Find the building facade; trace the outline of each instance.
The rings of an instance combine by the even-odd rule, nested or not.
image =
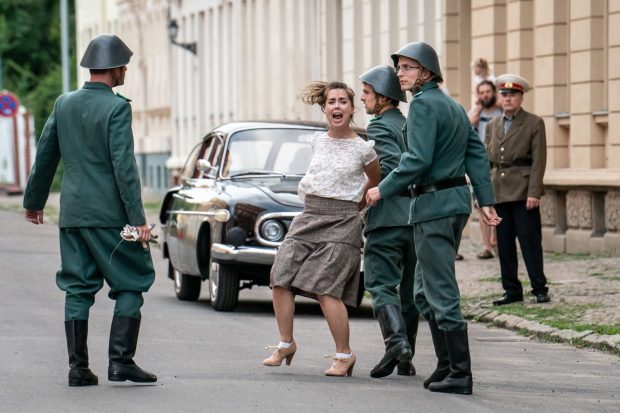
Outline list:
[[[517,73],[529,80],[533,88],[524,98],[525,109],[543,117],[546,126],[548,158],[544,181],[546,193],[542,199],[543,245],[546,250],[562,252],[585,252],[620,255],[620,96],[617,92],[620,85],[620,24],[620,0],[446,0],[445,5],[445,64],[448,73],[447,82],[458,101],[466,105],[469,100],[466,96],[472,87],[470,63],[475,57],[486,57],[497,75],[504,73]]]
[[[226,121],[256,119],[323,119],[319,109],[301,104],[297,93],[309,80],[344,80],[359,94],[362,88],[357,76],[376,64],[392,64],[388,55],[409,41],[425,40],[436,48],[440,55],[447,91],[469,110],[473,84],[472,59],[486,57],[496,75],[516,72],[529,80],[534,89],[525,96],[524,108],[544,118],[547,133],[548,159],[545,181],[546,193],[542,200],[543,238],[545,250],[564,252],[588,252],[620,255],[620,95],[612,93],[620,84],[620,24],[620,0],[166,0],[77,0],[78,57],[92,36],[103,31],[118,33],[135,52],[122,93],[134,99],[136,150],[147,189],[171,184],[190,150],[209,130]],[[173,19],[178,27],[177,43],[196,43],[196,54],[169,42],[167,27]],[[359,109],[354,122],[364,127],[369,118]]]
[[[178,42],[197,42],[197,55],[175,46],[171,49],[173,101],[172,119],[173,129],[172,155],[167,164],[172,172],[179,169],[193,145],[208,131],[220,124],[235,120],[292,119],[322,120],[319,108],[303,105],[298,97],[299,90],[310,80],[343,80],[360,93],[361,84],[357,77],[375,64],[391,64],[389,54],[411,39],[425,40],[442,51],[441,25],[442,1],[402,0],[220,0],[213,1],[186,0],[171,2],[171,16],[179,25]],[[360,111],[356,116],[356,124],[367,124],[367,116]]]
[[[90,40],[97,35],[103,33],[113,33],[122,38],[134,53],[128,68],[124,85],[115,90],[132,100],[133,118],[133,129],[136,157],[144,190],[146,196],[155,198],[163,194],[171,184],[170,177],[166,167],[166,162],[170,156],[172,137],[171,125],[170,52],[167,29],[168,15],[168,2],[164,0],[76,0],[76,31],[78,64]],[[88,70],[78,66],[78,83],[80,87],[89,77]]]
[[[148,191],[157,192],[174,180],[192,147],[209,131],[220,124],[235,120],[320,120],[323,116],[318,108],[303,105],[298,98],[298,91],[310,80],[345,80],[360,96],[361,86],[357,76],[376,64],[391,64],[389,54],[411,39],[425,40],[442,52],[442,1],[406,0],[76,0],[77,17],[78,57],[82,54],[91,38],[102,32],[113,32],[123,38],[134,52],[125,85],[118,91],[133,99],[136,151],[144,184]],[[173,45],[168,38],[168,26],[173,20],[178,26],[177,43],[196,43],[196,53]],[[356,124],[364,126],[369,119],[362,111],[356,114]],[[81,69],[80,80],[87,79],[87,71]]]

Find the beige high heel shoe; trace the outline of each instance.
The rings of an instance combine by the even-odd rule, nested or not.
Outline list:
[[[332,356],[324,356],[327,358],[331,358],[333,361],[331,367],[325,371],[325,376],[351,376],[356,360],[356,356],[352,353],[351,358],[339,358]]]
[[[297,348],[295,341],[294,340],[289,348],[281,348],[276,345],[274,346],[268,346],[264,349],[271,350],[275,350],[269,358],[262,361],[265,366],[280,366],[285,359],[286,361],[286,365],[290,367],[292,360]]]

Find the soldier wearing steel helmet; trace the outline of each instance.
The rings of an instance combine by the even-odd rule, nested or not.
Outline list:
[[[411,197],[409,191],[405,191],[387,199],[380,200],[377,205],[368,209],[364,231],[366,238],[364,249],[364,278],[365,288],[371,293],[374,314],[380,325],[385,345],[385,354],[371,372],[371,377],[379,378],[391,374],[396,366],[399,375],[415,375],[415,368],[410,361],[415,351],[419,314],[413,302],[413,284],[416,261],[412,227],[408,220]],[[367,128],[368,138],[374,141],[381,168],[381,178],[385,178],[398,165],[400,158],[406,147],[402,132],[406,119],[398,108],[399,102],[406,102],[406,95],[401,89],[394,68],[387,66],[376,66],[366,72],[359,77],[363,84],[362,101],[368,114],[374,115]]]
[[[139,242],[130,242],[119,245],[121,231],[127,223],[136,227],[140,241],[147,243],[151,238],[150,229],[146,222],[142,204],[140,181],[134,155],[131,125],[132,119],[130,100],[114,93],[111,88],[122,85],[132,52],[119,37],[109,34],[103,34],[94,38],[87,47],[80,65],[90,70],[90,78],[81,89],[62,95],[57,99],[39,140],[35,161],[24,195],[25,219],[35,224],[43,223],[43,211],[48,197],[53,176],[60,160],[65,164],[61,192],[59,226],[61,267],[56,274],[57,285],[65,292],[65,328],[70,368],[67,382],[71,386],[97,385],[99,379],[89,368],[87,341],[89,311],[95,300],[95,294],[102,288],[104,280],[110,287],[109,297],[116,301],[110,335],[108,379],[114,381],[156,382],[156,376],[141,369],[133,360],[136,349],[141,318],[142,294],[150,289],[155,277],[150,251]]]
[[[471,212],[471,200],[465,174],[469,176],[485,221],[490,225],[497,225],[500,220],[492,206],[495,202],[489,171],[489,162],[484,145],[471,127],[464,109],[438,88],[443,80],[436,51],[424,42],[414,42],[406,45],[391,56],[403,91],[409,90],[413,95],[404,132],[408,149],[402,156],[398,166],[375,188],[371,188],[366,195],[368,203],[373,205],[383,198],[389,198],[411,187],[412,197],[410,215],[413,228],[417,262],[414,284],[415,304],[429,324],[438,361],[436,370],[423,383],[430,391],[465,394],[472,394],[472,374],[466,323],[460,309],[460,295],[455,275],[454,257],[457,253],[463,229]]]

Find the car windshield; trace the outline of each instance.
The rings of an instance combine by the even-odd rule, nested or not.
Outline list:
[[[226,155],[222,170],[222,177],[235,177],[257,175],[304,175],[310,163],[312,155],[311,139],[314,131],[306,129],[255,129],[236,132],[230,138]]]

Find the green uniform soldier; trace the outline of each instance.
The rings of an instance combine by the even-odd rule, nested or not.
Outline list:
[[[141,318],[142,294],[148,290],[154,281],[155,275],[148,244],[151,237],[142,206],[140,181],[134,155],[131,125],[132,119],[130,100],[112,92],[112,87],[122,85],[132,52],[121,39],[114,35],[104,34],[94,38],[88,46],[80,64],[90,70],[90,80],[79,90],[62,95],[57,100],[40,137],[34,165],[25,192],[23,204],[27,220],[36,224],[43,223],[43,211],[58,162],[62,159],[64,167],[60,204],[59,228],[61,267],[56,276],[57,285],[65,292],[65,326],[70,368],[68,382],[70,386],[97,385],[99,378],[89,370],[87,343],[89,311],[105,279],[110,288],[109,297],[116,301],[110,335],[108,380],[113,381],[156,382],[156,376],[141,369],[133,360],[136,349]],[[126,224],[135,226],[141,242],[124,242],[119,245],[121,231]]]
[[[371,293],[374,314],[380,325],[386,348],[384,357],[370,373],[371,377],[383,377],[391,374],[396,366],[399,375],[415,375],[415,369],[410,360],[414,355],[419,319],[419,313],[414,305],[413,286],[416,261],[412,227],[408,222],[409,210],[411,199],[411,193],[407,190],[388,199],[381,199],[375,206],[368,209],[364,231],[366,239],[364,249],[364,270],[365,288]],[[375,142],[375,148],[380,162],[382,179],[398,166],[401,155],[406,149],[402,133],[406,120],[398,107],[400,101],[406,102],[406,95],[401,89],[394,68],[387,66],[377,66],[359,76],[363,83],[362,101],[368,114],[376,115],[367,127],[368,138]]]
[[[471,200],[465,174],[468,174],[486,222],[495,226],[500,220],[492,206],[495,202],[490,176],[488,158],[484,146],[471,126],[463,108],[439,89],[438,84],[443,81],[436,52],[431,46],[422,42],[414,42],[406,45],[392,55],[402,90],[409,90],[415,95],[409,109],[406,126],[407,151],[402,155],[399,165],[375,188],[370,189],[367,194],[367,202],[372,205],[382,198],[390,198],[410,187],[413,197],[410,210],[410,220],[413,226],[417,263],[414,284],[415,304],[429,324],[438,361],[437,368],[423,384],[432,391],[466,394],[472,394],[472,375],[466,323],[460,309],[460,295],[455,275],[454,258],[458,249],[463,229],[471,212]]]

